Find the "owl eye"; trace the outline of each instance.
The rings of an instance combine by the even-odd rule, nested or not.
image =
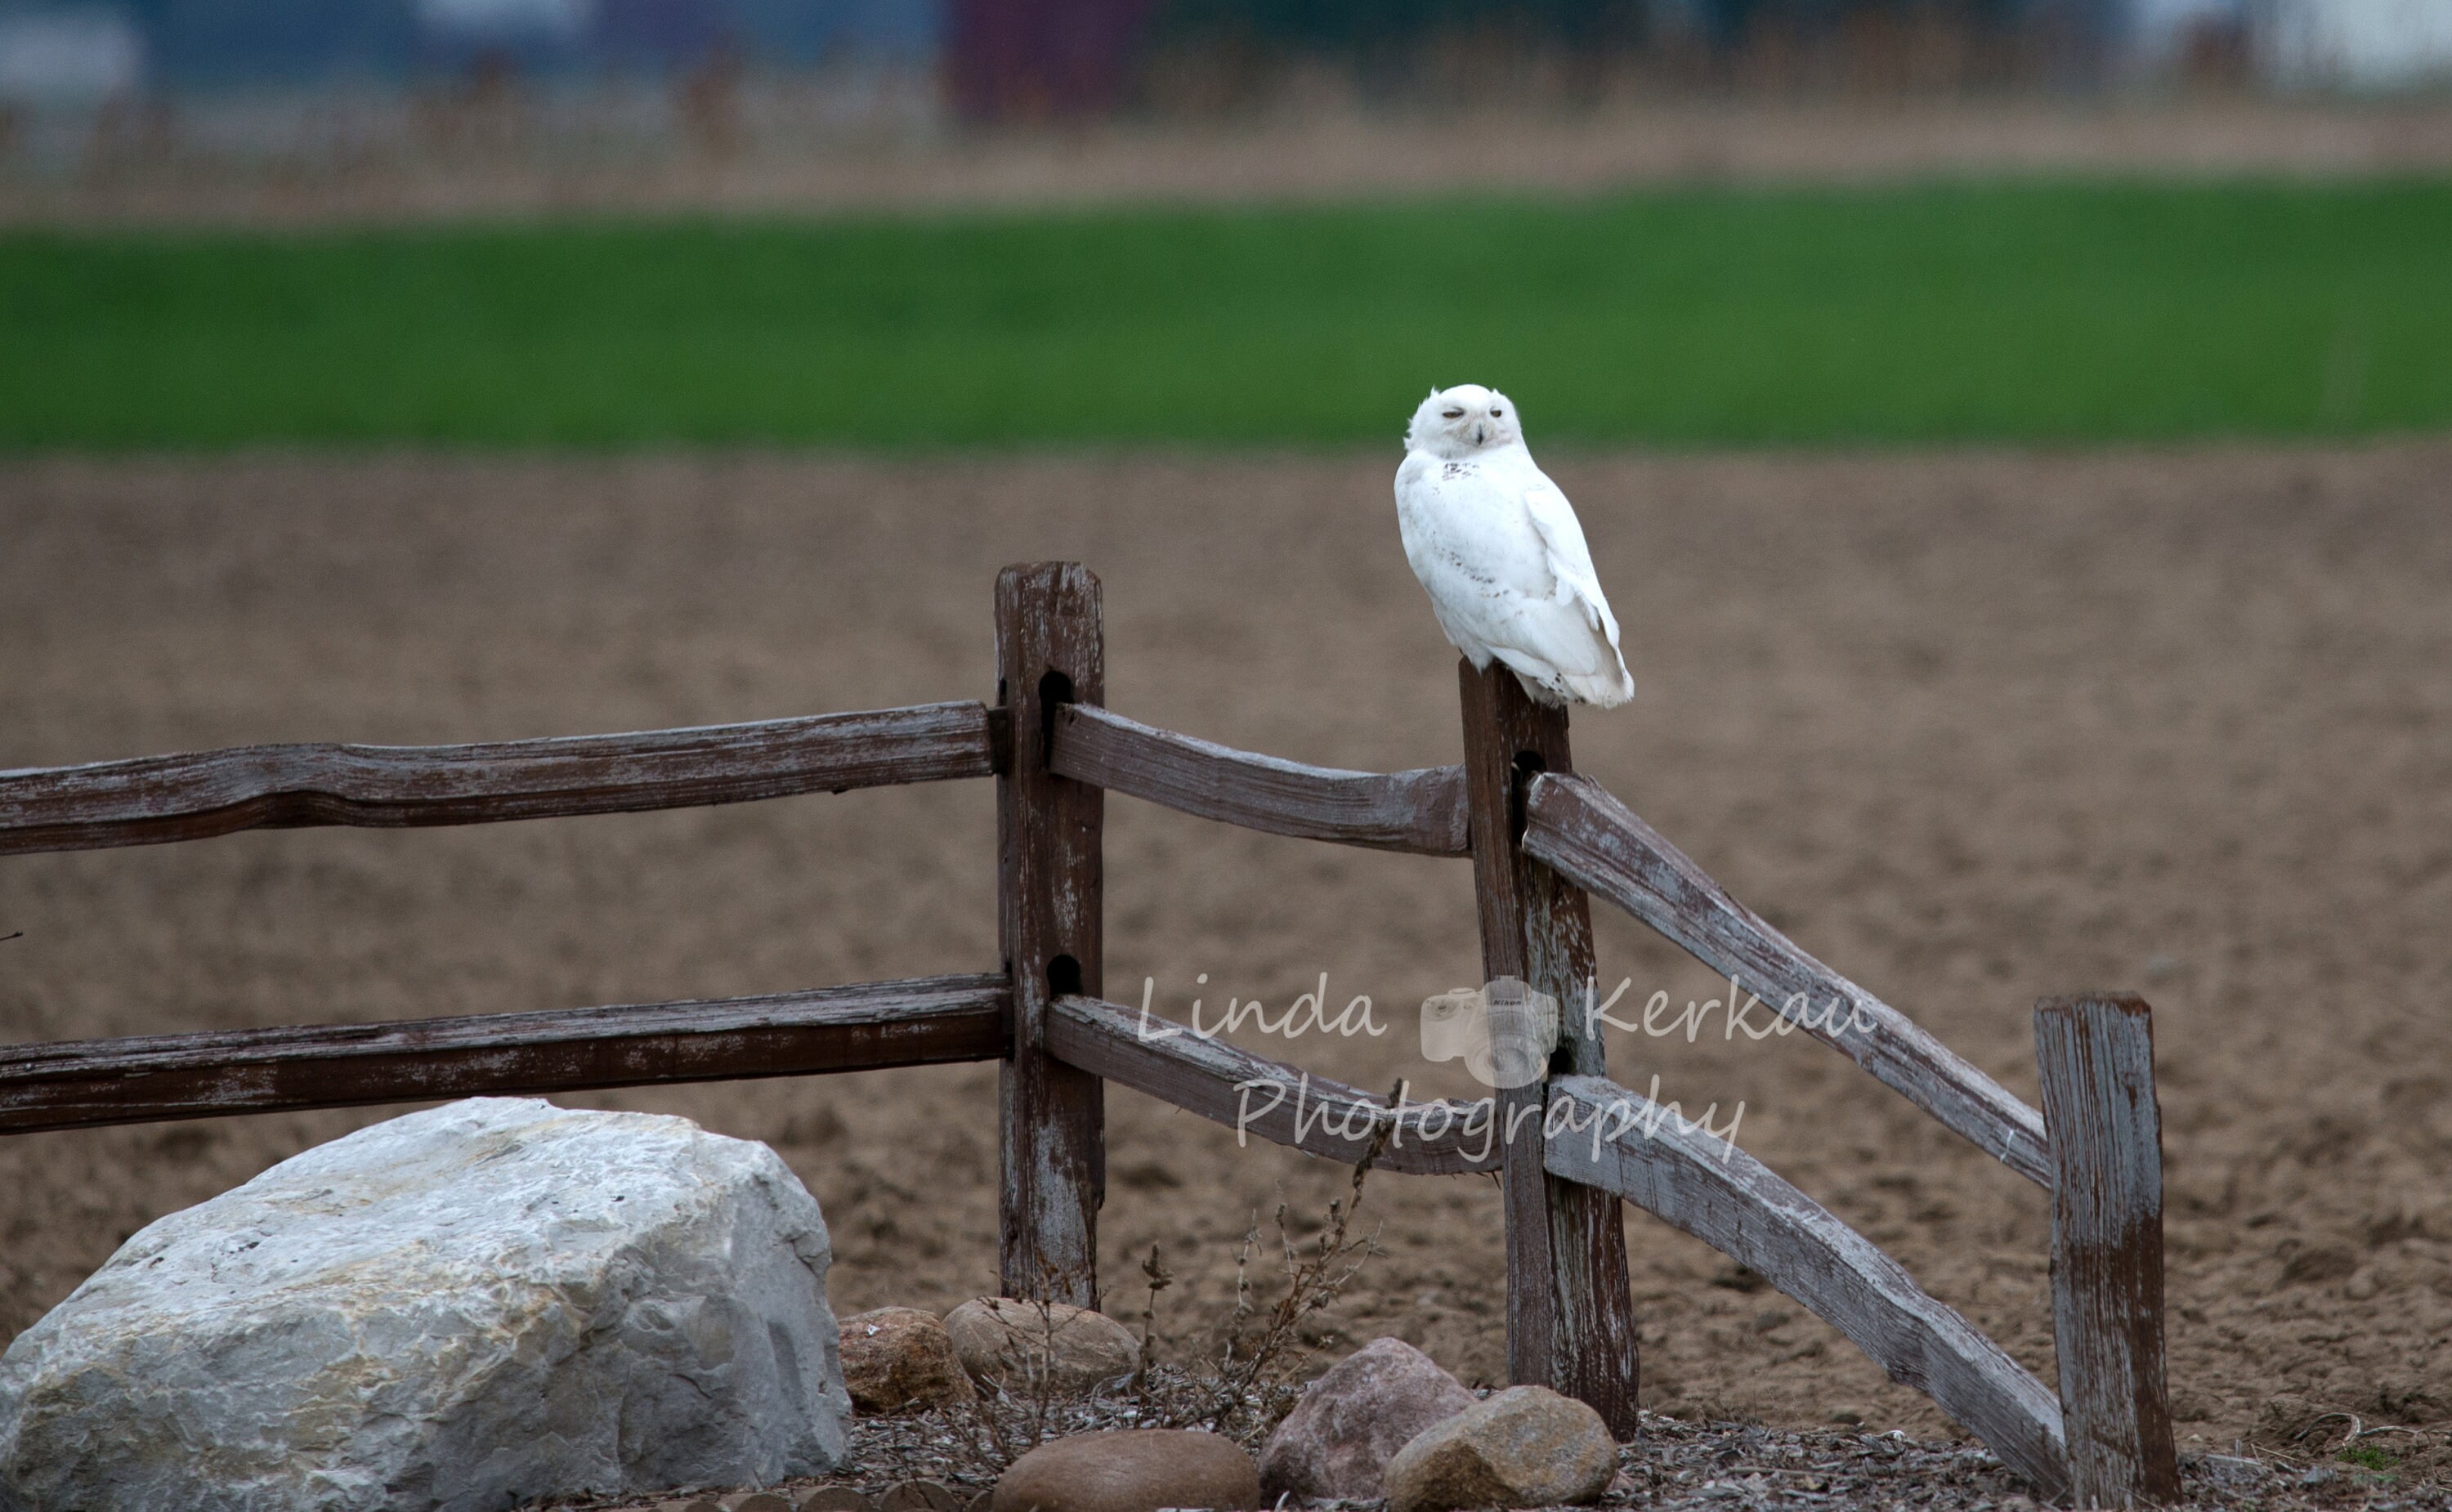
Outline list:
[[[1443,410],[1442,413],[1444,418],[1452,420],[1461,418],[1465,411],[1460,407],[1455,407]]]
[[[1490,412],[1494,419],[1503,415],[1503,407],[1493,407]]]

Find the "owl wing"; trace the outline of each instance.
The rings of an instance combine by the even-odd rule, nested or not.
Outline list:
[[[1543,701],[1556,703],[1575,698],[1606,707],[1624,702],[1633,690],[1617,649],[1618,628],[1600,589],[1579,524],[1562,493],[1535,468],[1473,470],[1453,480],[1410,459],[1397,480],[1399,517],[1409,560],[1424,586],[1441,628],[1477,669],[1500,659]]]
[[[1532,482],[1524,490],[1524,505],[1546,548],[1548,564],[1556,580],[1555,599],[1579,610],[1588,624],[1604,635],[1612,648],[1618,647],[1621,634],[1601,588],[1580,523],[1570,501],[1552,481],[1536,469]]]

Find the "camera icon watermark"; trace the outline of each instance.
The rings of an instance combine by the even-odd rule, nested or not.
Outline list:
[[[1483,1085],[1497,1090],[1516,1090],[1543,1080],[1561,1035],[1559,1000],[1513,977],[1499,977],[1476,989],[1456,990],[1425,999],[1420,1013],[1420,1045],[1424,1059],[1437,1063],[1462,1058],[1468,1072]]]

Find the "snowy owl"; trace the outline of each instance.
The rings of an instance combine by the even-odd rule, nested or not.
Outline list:
[[[1474,383],[1432,392],[1416,411],[1405,438],[1407,454],[1395,476],[1394,492],[1404,550],[1448,638],[1480,671],[1494,658],[1513,670],[1533,699],[1554,706],[1578,701],[1608,708],[1627,702],[1634,689],[1619,649],[1619,628],[1603,595],[1579,521],[1564,493],[1537,467],[1524,442],[1515,407],[1503,394]]]

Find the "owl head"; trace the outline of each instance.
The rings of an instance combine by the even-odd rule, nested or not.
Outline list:
[[[1417,409],[1406,434],[1407,451],[1425,452],[1446,461],[1457,461],[1482,451],[1523,442],[1517,410],[1502,392],[1469,383],[1445,389],[1434,389]]]

